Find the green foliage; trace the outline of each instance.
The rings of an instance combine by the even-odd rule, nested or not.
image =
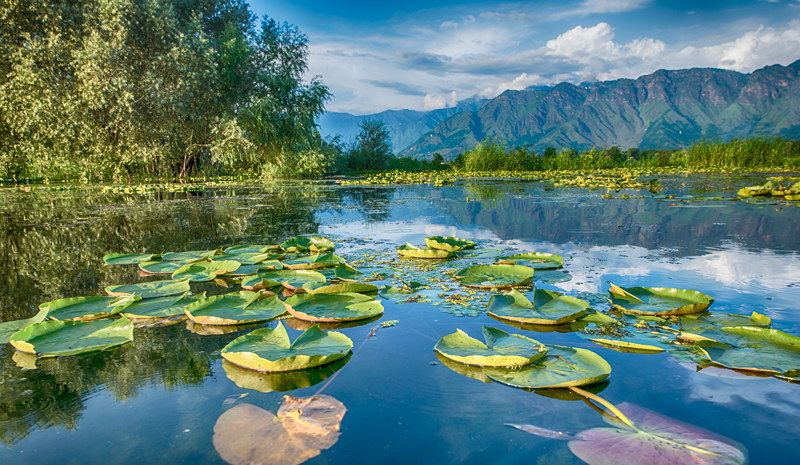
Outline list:
[[[98,2],[73,1],[13,0],[0,5],[0,149],[0,177],[80,181],[122,180],[137,177],[187,178],[190,173],[260,172],[262,166],[286,163],[290,153],[317,152],[314,121],[331,95],[319,78],[304,82],[308,38],[292,26],[265,17],[257,28],[256,19],[243,0],[111,0]]]
[[[364,120],[360,126],[360,132],[349,151],[346,163],[348,168],[353,171],[378,171],[387,169],[391,161],[394,157],[392,150],[389,134],[383,122],[374,120]]]

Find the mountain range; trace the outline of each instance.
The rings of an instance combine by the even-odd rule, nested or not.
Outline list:
[[[490,100],[472,99],[460,102],[457,106],[428,112],[405,110],[358,116],[337,113],[324,115],[320,121],[323,135],[335,128],[356,127],[363,120],[369,118],[386,122],[397,154],[427,159],[437,152],[449,160],[487,138],[496,138],[510,146],[525,145],[540,153],[547,147],[587,150],[593,147],[681,148],[703,140],[725,140],[757,136],[779,136],[792,139],[800,139],[800,60],[787,66],[772,65],[747,74],[728,70],[705,68],[662,70],[634,79],[622,79],[577,85],[562,83],[552,87],[535,87],[517,91],[509,90]]]

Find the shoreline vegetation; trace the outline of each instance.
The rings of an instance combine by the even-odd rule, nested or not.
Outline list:
[[[800,141],[764,138],[727,141],[702,141],[680,149],[594,148],[580,152],[573,148],[548,148],[538,154],[526,146],[509,147],[500,139],[487,139],[448,162],[436,152],[427,160],[394,156],[388,130],[382,121],[364,120],[355,139],[322,138],[317,123],[332,95],[320,76],[307,79],[308,38],[294,26],[267,17],[257,18],[244,0],[122,0],[100,3],[84,0],[33,0],[0,4],[0,185],[32,183],[118,184],[268,181],[278,179],[321,179],[334,176],[371,176],[360,182],[387,183],[392,180],[437,178],[442,175],[518,177],[522,173],[604,170],[693,171],[792,171],[800,168]]]

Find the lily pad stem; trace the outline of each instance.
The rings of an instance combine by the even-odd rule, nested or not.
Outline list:
[[[607,408],[622,422],[628,426],[634,429],[638,430],[630,420],[618,409],[614,405],[602,398],[598,396],[587,391],[581,389],[577,387],[572,386],[568,388],[580,396],[581,396],[592,400],[601,404]]]

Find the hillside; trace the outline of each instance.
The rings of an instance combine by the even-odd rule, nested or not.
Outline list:
[[[527,144],[539,153],[548,147],[586,149],[596,146],[604,147],[677,148],[694,143],[704,138],[725,140],[754,136],[780,136],[800,139],[800,60],[786,67],[778,65],[766,67],[749,74],[717,69],[699,68],[671,71],[661,70],[634,80],[622,79],[578,86],[562,83],[551,88],[536,88],[520,91],[507,91],[475,110],[455,114],[421,137],[401,154],[427,159],[436,151],[449,160],[487,138],[496,137],[513,146]]]
[[[374,114],[356,116],[348,113],[326,112],[319,119],[320,131],[324,137],[340,135],[347,141],[356,136],[359,131],[359,126],[363,120],[370,119],[384,122],[390,134],[393,150],[397,153],[408,147],[418,140],[420,136],[431,130],[451,116],[461,112],[478,110],[487,100],[472,97],[458,102],[456,106],[429,111],[399,110],[389,110]]]

